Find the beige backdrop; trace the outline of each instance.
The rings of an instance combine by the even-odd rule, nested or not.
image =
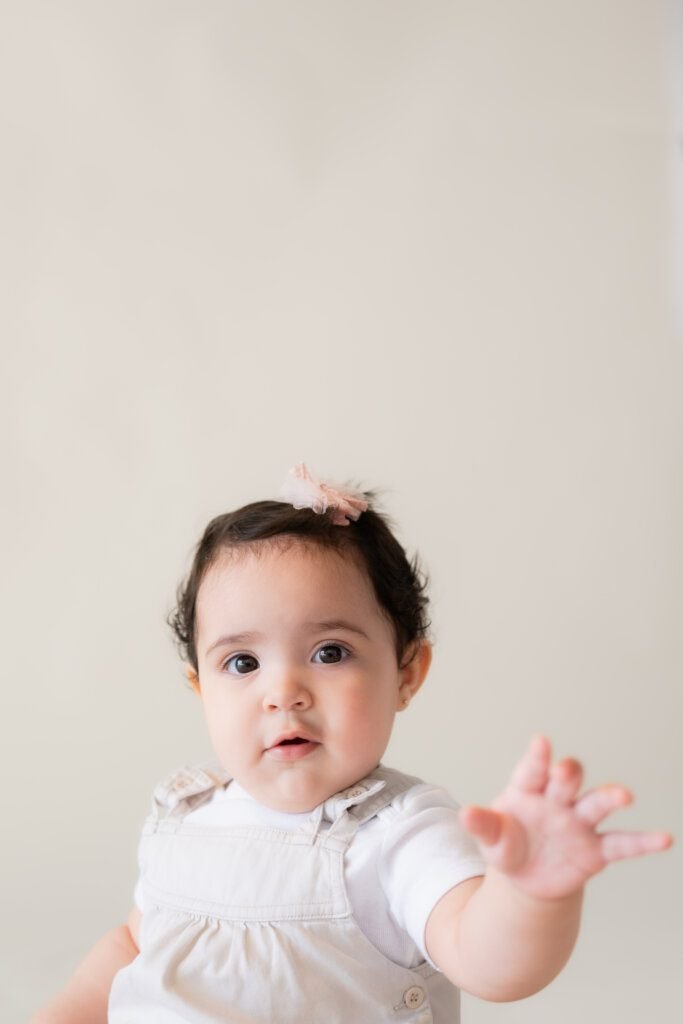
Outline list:
[[[385,488],[385,502],[410,550],[420,550],[432,574],[437,652],[430,683],[398,725],[386,762],[447,785],[460,800],[487,801],[496,794],[533,730],[546,731],[558,750],[584,759],[589,784],[618,778],[635,788],[637,804],[613,817],[615,826],[683,828],[680,811],[683,560],[681,271],[680,4],[640,0],[477,2],[170,0],[1,2],[0,61],[3,402],[3,870],[0,1017],[20,1022],[62,982],[100,933],[124,919],[131,903],[138,832],[153,783],[172,766],[208,753],[202,721],[163,620],[207,518],[245,501],[275,495],[288,466],[302,458],[321,474]],[[545,992],[521,1003],[500,1006],[464,999],[464,1024],[669,1020],[680,1000],[681,853],[676,849],[656,859],[620,864],[590,884],[583,931],[571,965]]]

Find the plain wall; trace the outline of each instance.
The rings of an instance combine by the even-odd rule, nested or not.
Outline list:
[[[681,829],[681,670],[683,666],[681,203],[680,6],[643,0],[479,2],[142,0],[0,2],[1,226],[3,483],[3,870],[0,1002],[2,1021],[21,1020],[60,986],[99,934],[125,918],[132,902],[139,829],[154,781],[178,764],[210,755],[198,704],[187,686],[165,620],[199,534],[211,516],[249,500],[275,496],[290,464],[303,459],[322,476],[379,487],[409,551],[419,551],[432,577],[436,654],[430,680],[396,728],[385,762],[446,785],[461,802],[493,799],[534,730],[586,763],[587,785],[618,779],[635,789],[636,804],[613,817],[614,827]],[[589,884],[583,929],[572,963],[546,991],[520,1003],[496,1006],[464,998],[464,1024],[668,1020],[680,994],[681,854],[676,848],[663,856],[615,865]]]

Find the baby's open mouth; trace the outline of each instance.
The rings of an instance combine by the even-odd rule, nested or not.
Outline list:
[[[317,749],[320,745],[317,741],[310,740],[304,736],[299,736],[295,735],[281,739],[267,749],[266,753],[270,756],[277,760],[284,761],[295,761],[305,757]]]

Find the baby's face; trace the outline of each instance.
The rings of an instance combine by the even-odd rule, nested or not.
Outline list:
[[[284,551],[264,544],[259,551],[231,552],[209,570],[201,586],[197,604],[197,644],[200,691],[212,744],[222,765],[247,792],[267,806],[289,812],[306,811],[369,773],[378,763],[387,746],[400,697],[406,695],[405,671],[398,668],[392,627],[377,604],[371,586],[353,559],[295,542]]]

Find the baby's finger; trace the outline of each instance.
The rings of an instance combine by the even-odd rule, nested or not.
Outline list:
[[[561,804],[567,805],[572,803],[575,799],[581,786],[583,778],[583,769],[581,764],[573,758],[566,758],[550,767],[550,778],[545,793],[549,798]]]
[[[465,828],[481,842],[487,845],[493,845],[499,841],[502,829],[502,815],[490,809],[476,806],[466,806],[460,810],[460,819]]]
[[[643,833],[614,831],[601,835],[601,852],[606,863],[622,859],[664,851],[673,844],[673,838],[669,833],[661,832],[649,832]]]
[[[460,817],[463,824],[479,841],[482,852],[488,862],[505,872],[512,872],[519,868],[527,856],[527,843],[524,830],[515,817],[509,814],[501,813],[485,808],[469,806],[461,810]]]
[[[532,738],[524,754],[517,764],[510,779],[510,786],[531,793],[539,793],[544,791],[548,781],[548,774],[552,752],[550,743],[546,737],[541,735],[537,735]]]
[[[634,796],[625,786],[610,784],[598,787],[585,793],[575,804],[574,810],[577,816],[587,824],[594,827],[616,809],[626,806],[632,802]]]

